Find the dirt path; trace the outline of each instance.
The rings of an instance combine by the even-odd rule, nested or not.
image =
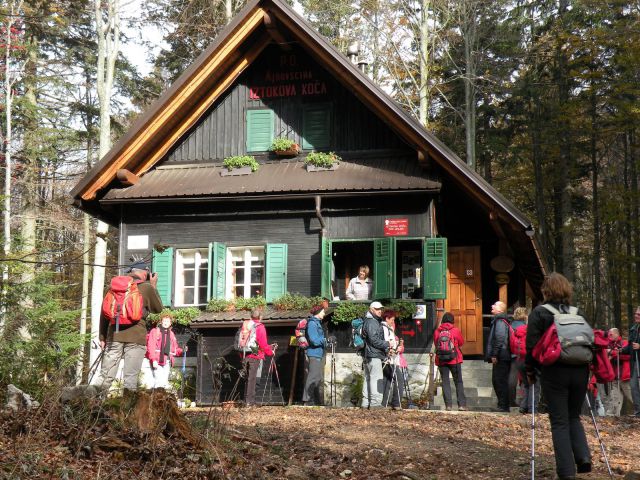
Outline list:
[[[250,409],[230,409],[225,420],[231,430],[245,435],[253,457],[259,459],[255,475],[261,470],[271,478],[327,479],[332,478],[372,479],[399,478],[432,479],[518,479],[530,478],[531,417],[518,414],[501,414],[413,411],[367,411],[348,409],[263,407]],[[628,470],[640,470],[640,457],[633,458],[640,439],[640,420],[625,419],[598,419],[599,425],[616,477],[621,479]],[[554,478],[554,462],[548,421],[545,415],[538,415],[536,429],[536,478]],[[584,422],[594,459],[594,472],[577,478],[590,479],[608,478],[607,472],[590,418],[584,417]]]

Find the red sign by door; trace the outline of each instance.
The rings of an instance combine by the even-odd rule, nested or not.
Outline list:
[[[385,219],[384,224],[384,236],[404,236],[408,235],[409,227],[407,218],[403,218],[401,219]]]

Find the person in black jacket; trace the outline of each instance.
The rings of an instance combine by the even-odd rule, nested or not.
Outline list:
[[[492,320],[485,355],[485,361],[493,364],[492,375],[492,384],[498,400],[498,410],[504,412],[510,412],[509,375],[512,361],[509,342],[510,319],[506,313],[506,304],[501,301],[497,301],[491,307],[491,312],[494,316]]]
[[[640,418],[640,357],[640,306],[638,306],[634,315],[634,323],[630,328],[629,333],[628,344],[620,350],[620,353],[626,355],[630,355],[630,371],[631,375],[630,382],[630,386],[634,409],[634,415]]]
[[[365,343],[363,364],[365,377],[363,387],[363,393],[362,408],[379,408],[383,407],[384,382],[383,369],[383,363],[387,358],[390,352],[390,346],[389,342],[384,340],[384,332],[382,324],[382,317],[383,307],[380,302],[375,301],[370,304],[369,310],[364,319],[364,325],[363,330]]]
[[[529,384],[535,384],[538,370],[540,373],[540,382],[547,405],[551,427],[557,473],[560,480],[574,479],[576,472],[581,473],[591,472],[591,456],[584,430],[580,420],[580,412],[586,396],[589,377],[589,364],[577,365],[564,364],[559,361],[549,366],[540,366],[533,357],[532,351],[545,332],[554,322],[554,315],[543,306],[536,306],[529,316],[526,343],[525,367]],[[572,286],[564,276],[554,272],[544,279],[541,289],[545,302],[561,312],[568,312],[571,304]],[[578,315],[585,316],[579,310]]]

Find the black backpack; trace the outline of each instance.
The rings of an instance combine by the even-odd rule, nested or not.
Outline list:
[[[440,362],[447,363],[457,358],[457,353],[455,343],[450,330],[442,329],[436,345],[436,354]]]

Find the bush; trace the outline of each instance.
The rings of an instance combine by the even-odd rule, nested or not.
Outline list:
[[[257,171],[259,167],[258,163],[253,156],[246,155],[242,156],[233,156],[225,158],[222,164],[230,171],[236,168],[240,168],[246,166],[251,167],[251,171],[253,172]]]
[[[236,298],[234,302],[236,310],[240,311],[243,310],[252,310],[255,308],[264,308],[267,304],[266,300],[261,296],[249,298]]]
[[[320,304],[323,300],[322,297],[317,296],[313,297],[307,297],[297,293],[290,293],[288,292],[272,301],[274,306],[277,310],[309,310],[312,306]]]
[[[335,308],[331,317],[331,322],[335,324],[350,322],[354,319],[364,317],[368,310],[368,303],[346,302],[340,302]]]
[[[199,309],[195,307],[186,307],[184,308],[171,309],[167,308],[163,309],[161,313],[149,315],[146,320],[148,325],[152,325],[158,323],[163,315],[169,314],[173,316],[174,320],[174,324],[178,325],[189,326],[194,319],[201,313]]]
[[[208,303],[206,307],[206,311],[211,312],[220,312],[227,311],[232,304],[233,306],[233,301],[222,299],[211,299]]]
[[[317,167],[330,168],[333,164],[338,162],[343,159],[333,152],[326,153],[322,152],[317,152],[313,151],[308,154],[304,163],[313,165]]]
[[[408,301],[397,300],[392,302],[388,305],[387,309],[391,310],[395,310],[398,314],[398,320],[403,320],[412,319],[415,314],[417,310],[416,303]]]

